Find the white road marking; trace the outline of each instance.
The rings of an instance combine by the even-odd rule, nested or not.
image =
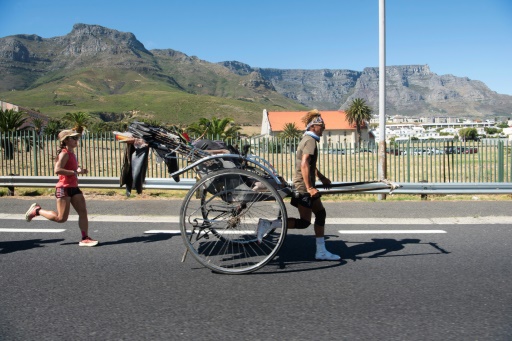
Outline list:
[[[181,231],[179,230],[149,230],[144,232],[146,234],[181,234]]]
[[[390,225],[396,226],[403,225],[483,225],[512,224],[512,216],[477,216],[473,217],[449,217],[427,218],[328,218],[325,223],[335,225],[377,225],[381,226]],[[179,216],[140,216],[118,215],[89,215],[89,220],[93,222],[144,223],[175,224],[179,223]],[[410,234],[447,233],[443,230],[401,230],[397,229],[389,230],[339,230],[339,234]],[[20,228],[0,228],[0,232],[54,233],[64,232],[66,229],[42,229]],[[14,214],[0,213],[0,220],[25,220],[25,214]],[[170,230],[162,229],[160,230],[151,230],[144,232],[148,234],[160,233],[175,234],[180,234],[180,230]],[[254,231],[219,231],[220,233],[231,234],[243,233],[244,234],[254,234]],[[71,221],[78,221],[78,215],[71,215],[68,220]],[[45,218],[34,218],[37,220]]]
[[[89,221],[98,222],[136,222],[159,223],[179,223],[179,216],[141,216],[119,215],[102,215],[88,214]],[[4,219],[11,220],[25,220],[25,214],[10,214],[0,213],[0,220]],[[68,217],[68,221],[78,221],[78,215],[71,215]],[[33,219],[36,221],[45,218],[37,217]]]
[[[474,217],[448,217],[426,218],[403,218],[399,217],[393,218],[326,218],[326,224],[343,225],[480,225],[503,224],[512,224],[512,216],[476,216]],[[179,216],[154,216],[106,215],[101,215],[89,214],[89,221],[94,222],[106,222],[133,223],[137,222],[150,223],[169,223],[174,224],[179,223]],[[11,220],[25,220],[25,214],[14,214],[0,213],[0,220],[4,219]],[[78,221],[78,215],[70,215],[67,221]],[[257,222],[257,219],[247,219],[247,223]],[[35,221],[45,218],[36,217]]]
[[[18,232],[16,233],[24,232],[47,233],[60,233],[66,231],[65,229],[34,229],[26,228],[28,229],[16,228],[0,228],[0,232]]]
[[[343,234],[430,234],[443,233],[447,233],[446,231],[442,230],[339,230],[338,233]]]
[[[216,229],[216,233],[220,234],[231,235],[256,235],[255,231],[234,230],[221,231],[217,230]],[[146,234],[181,234],[180,230],[150,230],[143,232]],[[191,233],[191,231],[187,229],[187,233]]]
[[[331,218],[326,220],[326,224],[349,225],[454,225],[458,224],[465,225],[476,225],[499,224],[512,224],[512,216],[488,216],[482,217],[478,216],[476,217],[449,217],[427,218],[399,218],[401,217],[393,218]]]
[[[114,222],[132,222],[165,223],[179,223],[179,216],[129,216],[107,215],[89,215],[89,221]],[[76,220],[78,220],[78,216],[76,216]]]

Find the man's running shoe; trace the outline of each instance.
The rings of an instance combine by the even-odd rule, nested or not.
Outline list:
[[[270,230],[281,227],[282,221],[279,219],[272,221],[266,219],[260,218],[258,223],[257,232],[257,239],[260,244],[263,239],[263,238]]]
[[[26,213],[25,217],[27,222],[30,222],[34,217],[38,215],[37,212],[37,210],[41,209],[41,206],[36,203],[33,203],[30,207]]]
[[[315,255],[315,259],[318,260],[323,260],[336,261],[341,259],[342,258],[338,255],[333,254],[325,250],[326,251],[317,251]]]
[[[98,245],[98,241],[96,240],[94,240],[89,237],[86,237],[79,242],[79,246],[85,246],[92,247]]]

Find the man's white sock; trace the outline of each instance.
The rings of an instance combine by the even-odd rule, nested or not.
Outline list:
[[[324,252],[326,251],[325,244],[325,238],[323,237],[317,237],[316,240],[316,251],[319,252]]]

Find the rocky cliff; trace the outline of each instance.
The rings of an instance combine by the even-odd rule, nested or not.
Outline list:
[[[326,110],[345,109],[354,98],[361,97],[377,112],[378,108],[378,68],[366,68],[362,71],[346,70],[298,70],[254,68],[241,62],[210,63],[174,50],[147,50],[132,33],[126,33],[95,25],[76,24],[70,33],[62,37],[42,38],[36,35],[18,35],[0,38],[0,92],[31,89],[51,82],[62,81],[86,68],[97,68],[134,71],[156,79],[187,93],[222,97],[251,102],[280,104],[283,110],[292,108],[283,98],[308,107]],[[512,112],[512,96],[497,94],[481,82],[451,75],[437,75],[426,65],[387,66],[387,113],[417,116],[510,116]]]
[[[487,87],[483,82],[463,77],[458,77],[451,75],[438,75],[432,72],[428,65],[407,65],[403,66],[386,66],[386,109],[389,114],[395,114],[417,116],[465,116],[480,117],[498,115],[508,116],[512,114],[512,96],[498,94]],[[354,98],[364,98],[373,109],[378,112],[379,86],[379,68],[366,68],[361,72],[350,70],[292,70],[260,69],[263,78],[270,80],[276,91],[309,107],[315,107],[329,109],[347,109]]]
[[[468,117],[507,116],[512,115],[512,96],[499,94],[489,89],[483,82],[463,77],[458,77],[451,75],[438,75],[432,72],[428,65],[407,65],[403,66],[386,66],[386,107],[387,113],[392,115],[429,116],[464,116]],[[238,62],[223,62],[222,64],[233,72],[242,75],[259,73],[263,79],[268,80],[277,92],[308,107],[328,110],[347,109],[354,98],[363,98],[377,113],[378,109],[379,87],[379,68],[365,68],[362,72],[351,70],[297,70],[252,68],[248,65]]]

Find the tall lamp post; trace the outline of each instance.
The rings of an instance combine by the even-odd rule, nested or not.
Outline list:
[[[385,0],[379,0],[379,133],[378,156],[378,166],[377,173],[380,180],[386,179],[387,175],[386,158],[386,131],[385,127],[386,121],[385,109],[386,101],[386,76],[385,45]],[[378,194],[378,200],[386,200],[386,195],[384,194]]]

